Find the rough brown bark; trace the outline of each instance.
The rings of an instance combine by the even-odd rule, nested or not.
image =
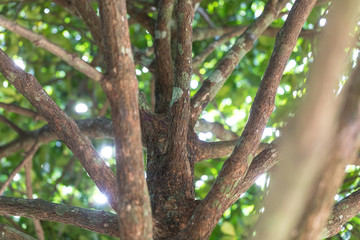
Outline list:
[[[99,1],[100,13],[103,29],[103,38],[107,47],[104,51],[107,72],[106,79],[103,79],[102,86],[110,102],[112,119],[114,128],[116,153],[117,184],[119,195],[115,196],[120,200],[117,210],[120,225],[122,229],[121,234],[121,239],[139,239],[143,240],[152,238],[152,217],[148,192],[145,178],[141,136],[140,120],[138,98],[138,83],[136,78],[128,27],[126,4],[125,0],[116,1],[114,0]]]
[[[274,50],[256,96],[252,105],[248,121],[236,147],[231,155],[225,162],[214,184],[206,197],[196,209],[189,223],[182,233],[181,239],[204,239],[209,237],[212,230],[226,209],[232,205],[236,200],[235,196],[247,171],[254,157],[256,149],[260,142],[261,135],[273,110],[276,92],[281,79],[282,74],[288,59],[296,43],[298,35],[304,23],[311,11],[315,0],[308,1],[296,2],[276,40]],[[271,19],[277,15],[277,1],[270,1],[264,11],[264,15]]]

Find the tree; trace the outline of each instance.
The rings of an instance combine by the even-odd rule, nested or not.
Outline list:
[[[359,177],[358,159],[360,120],[360,90],[358,56],[359,1],[273,0],[246,0],[242,1],[188,0],[127,1],[103,0],[56,0],[52,1],[3,1],[0,6],[1,45],[0,56],[1,87],[0,91],[1,171],[0,208],[1,230],[6,239],[59,239],[251,239],[310,239],[351,237],[359,239]],[[93,200],[106,196],[109,206],[100,205]]]

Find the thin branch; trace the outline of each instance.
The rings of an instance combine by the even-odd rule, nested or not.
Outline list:
[[[20,136],[26,135],[26,132],[22,129],[20,128],[15,124],[9,120],[5,117],[1,115],[0,116],[0,122],[2,122],[9,126],[11,128],[18,133],[19,137]]]
[[[2,108],[10,112],[11,112],[25,116],[33,118],[35,121],[40,120],[45,121],[45,119],[38,113],[29,109],[24,108],[17,106],[13,104],[8,104],[1,102],[0,103],[0,108]]]
[[[18,216],[48,221],[58,222],[68,224],[99,233],[119,238],[120,237],[118,220],[116,215],[108,212],[88,209],[60,204],[51,203],[40,199],[26,199],[7,197],[0,197],[0,214],[3,215]]]
[[[99,0],[100,15],[103,28],[103,35],[104,43],[107,47],[104,52],[106,66],[107,68],[107,76],[101,84],[110,102],[112,119],[114,128],[116,152],[116,171],[118,195],[119,202],[117,212],[121,229],[121,239],[152,239],[152,216],[148,191],[144,173],[144,165],[142,147],[138,97],[138,82],[136,77],[129,34],[126,5],[126,0]]]
[[[256,19],[236,41],[233,46],[220,61],[212,74],[205,80],[200,88],[191,100],[191,125],[194,125],[202,111],[215,96],[237,65],[247,52],[251,50],[254,42],[276,18],[283,6],[278,7],[278,8],[269,1],[266,6],[261,16]]]
[[[27,194],[28,199],[33,199],[32,176],[31,178],[32,164],[33,158],[31,158],[25,165],[25,179]],[[45,240],[44,233],[40,220],[36,219],[33,219],[36,234],[39,240]]]
[[[93,147],[90,141],[80,130],[73,119],[66,115],[47,93],[44,90],[34,76],[25,72],[14,64],[14,62],[0,49],[0,71],[4,77],[8,79],[11,84],[22,94],[27,98],[36,110],[38,112],[48,121],[50,127],[69,148],[79,160],[83,166],[100,190],[108,197],[110,205],[115,209],[117,205],[117,190],[114,188],[116,181],[113,173]]]
[[[1,238],[3,239],[20,240],[36,240],[36,239],[20,231],[5,224],[1,223],[0,222],[0,226]]]
[[[0,25],[9,30],[31,41],[35,45],[44,49],[57,56],[70,65],[90,78],[96,81],[100,81],[103,77],[101,73],[80,58],[75,55],[64,50],[57,45],[51,42],[43,36],[35,33],[15,23],[0,16]]]
[[[7,180],[5,181],[1,187],[0,192],[0,196],[4,193],[6,189],[9,185],[13,179],[16,174],[30,161],[32,161],[32,159],[37,150],[38,150],[39,146],[36,142],[29,151],[30,152],[27,152],[25,157],[18,165],[9,176]]]
[[[211,19],[204,9],[202,7],[198,7],[196,11],[196,12],[200,14],[200,15],[205,21],[208,25],[214,28],[216,27],[216,26]]]
[[[230,130],[226,129],[225,129],[223,125],[219,123],[215,122],[209,122],[203,119],[199,119],[195,125],[194,130],[198,132],[210,132],[214,134],[216,138],[227,141],[232,140],[236,140],[240,137],[235,133]]]
[[[209,159],[214,159],[224,157],[228,157],[234,150],[234,149],[238,144],[238,139],[235,140],[227,141],[212,142],[208,142],[198,141],[195,148],[196,156],[194,156],[194,161],[197,162]],[[255,156],[265,149],[265,148],[269,147],[269,143],[260,143],[257,149],[256,148]]]
[[[238,32],[239,35],[243,33],[250,26],[245,26],[239,25],[241,26],[229,26],[215,27],[211,27],[195,28],[193,31],[193,41],[201,41],[209,38],[213,38],[221,36],[226,35],[232,32]],[[302,29],[299,36],[301,38],[307,39],[311,39],[315,37],[318,33],[314,30]],[[276,37],[276,34],[281,30],[278,28],[272,27],[268,27],[263,31],[262,36]],[[280,12],[282,13],[279,13],[278,17],[281,17],[284,13]]]
[[[202,52],[193,58],[192,64],[194,68],[197,67],[204,62],[207,57],[217,48],[221,45],[228,41],[232,38],[241,35],[245,30],[245,28],[240,28],[240,29],[230,32],[222,36],[222,37],[208,45],[206,49]]]
[[[132,1],[127,1],[127,9],[128,13],[130,16],[130,20],[134,19],[135,22],[140,23],[153,37],[155,33],[154,29],[155,23],[155,22],[152,18],[147,15],[146,11],[140,11],[142,10],[136,7],[132,4]]]
[[[288,59],[297,42],[298,35],[314,4],[315,0],[296,1],[282,29],[279,33],[277,37],[273,52],[256,96],[252,105],[248,121],[236,147],[231,155],[225,162],[213,186],[205,198],[195,210],[192,218],[182,233],[182,238],[200,239],[208,237],[214,227],[222,215],[224,211],[236,201],[235,197],[239,188],[239,184],[245,176],[251,163],[260,142],[261,136],[274,107],[275,97],[280,80]],[[265,19],[263,25],[269,21],[271,22],[277,14],[270,12],[275,11],[274,4],[278,1],[269,1],[263,13]],[[219,69],[219,76],[213,77],[221,77],[222,73]],[[244,53],[244,49],[239,51]],[[246,39],[242,37],[242,41]],[[239,45],[240,50],[242,45]]]
[[[28,149],[37,142],[41,145],[59,139],[59,137],[50,129],[48,125],[45,126],[37,130],[32,131],[27,133],[27,135],[18,138],[7,144],[0,147],[0,158],[9,156],[23,149]],[[95,119],[90,119],[80,120],[76,121],[80,129],[87,137],[92,138],[113,138],[113,133],[112,122],[105,118],[97,118]]]
[[[158,16],[155,27],[155,40],[154,44],[155,48],[156,72],[155,87],[155,95],[156,99],[155,110],[158,113],[163,113],[168,111],[168,110],[172,95],[172,89],[174,82],[174,74],[172,57],[171,50],[171,26],[172,16],[174,5],[174,0],[160,0],[158,4]]]
[[[103,52],[103,48],[104,48],[102,41],[100,20],[92,6],[91,1],[85,0],[73,0],[71,1],[72,5],[71,5],[84,21],[95,41],[100,50],[100,52]]]

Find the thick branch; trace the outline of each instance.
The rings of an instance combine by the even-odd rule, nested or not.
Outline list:
[[[171,120],[170,129],[170,143],[169,147],[170,151],[177,155],[182,153],[185,154],[187,140],[189,112],[190,90],[190,81],[192,74],[191,57],[192,59],[192,23],[193,17],[192,0],[180,0],[177,4],[175,14],[176,12],[177,26],[177,43],[175,65],[175,80],[172,99],[170,105]],[[188,159],[186,157],[181,159]]]
[[[249,166],[252,161],[261,138],[262,133],[273,110],[276,92],[281,79],[282,74],[288,59],[292,51],[296,44],[298,35],[315,2],[314,0],[308,0],[295,3],[282,29],[278,34],[275,45],[274,50],[251,109],[249,118],[237,145],[232,154],[225,162],[214,184],[206,197],[194,212],[194,216],[190,221],[183,234],[193,239],[201,239],[208,236],[226,209],[234,203],[236,194],[239,188],[239,183],[244,178]],[[268,18],[272,19],[276,14],[272,13],[269,18],[266,14],[267,11],[274,11],[274,6],[277,1],[269,1],[263,13]]]
[[[80,130],[73,119],[66,115],[44,90],[34,76],[25,72],[14,64],[12,60],[0,49],[0,71],[14,86],[20,92],[29,100],[34,107],[48,122],[50,127],[69,148],[79,160],[83,166],[100,190],[106,195],[107,195],[111,206],[115,208],[117,202],[115,184],[115,178],[113,173],[96,151],[89,140]]]
[[[120,235],[118,221],[116,215],[108,212],[69,206],[61,204],[50,203],[40,199],[24,199],[9,197],[0,197],[0,215],[9,216],[18,216],[42,220],[57,222],[68,224],[103,234],[119,238]]]
[[[80,58],[74,54],[67,52],[60,47],[46,39],[44,36],[37,34],[19,25],[0,16],[0,25],[12,32],[16,33],[32,42],[37,46],[42,48],[48,51],[57,56],[70,65],[90,78],[96,81],[100,81],[103,75],[94,68]]]
[[[334,196],[343,183],[345,172],[345,165],[354,164],[358,156],[358,150],[360,146],[360,66],[358,61],[356,69],[341,92],[340,101],[345,99],[339,115],[340,116],[339,125],[330,151],[327,157],[326,163],[322,167],[321,173],[316,182],[312,187],[310,195],[313,196],[308,201],[305,208],[312,209],[307,211],[301,216],[302,221],[297,225],[297,231],[299,234],[295,239],[314,239],[318,237],[324,224],[328,217],[333,204]],[[346,12],[346,9],[341,9],[338,13],[342,14]],[[331,18],[338,22],[339,14],[336,18]],[[347,30],[344,31],[343,35],[347,35]],[[334,22],[329,21],[328,24],[334,24]],[[352,25],[348,23],[346,25]],[[351,17],[349,20],[352,21]]]
[[[287,125],[281,150],[282,158],[276,173],[272,178],[265,208],[266,212],[260,220],[257,232],[256,239],[318,239],[333,202],[333,198],[341,182],[344,169],[340,159],[345,158],[352,160],[354,138],[355,133],[347,131],[345,136],[336,136],[341,96],[335,102],[334,90],[337,86],[345,68],[346,56],[345,50],[348,46],[350,38],[349,32],[354,32],[357,12],[358,1],[335,1],[320,42],[320,50],[307,81],[307,93],[295,117]],[[268,228],[271,223],[274,228]]]
[[[357,190],[337,203],[336,203],[328,220],[327,221],[326,227],[322,230],[321,237],[322,238],[327,238],[331,237],[335,235],[342,229],[343,225],[344,224],[360,213],[360,190]]]
[[[142,148],[138,96],[138,83],[136,78],[128,26],[126,6],[126,0],[104,0],[99,2],[101,22],[102,21],[104,42],[107,47],[104,52],[107,69],[107,78],[101,83],[110,102],[113,123],[115,135],[117,179],[117,185],[119,193],[119,206],[117,210],[120,227],[122,227],[121,236],[122,239],[152,239],[152,217],[149,196],[144,174],[144,166]]]

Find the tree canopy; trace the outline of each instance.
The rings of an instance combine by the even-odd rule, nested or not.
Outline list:
[[[359,0],[267,0],[97,0],[57,0],[51,1],[11,0],[0,2],[0,226],[7,239],[204,239],[360,239],[360,196],[359,187],[360,175],[359,158],[360,136]]]

